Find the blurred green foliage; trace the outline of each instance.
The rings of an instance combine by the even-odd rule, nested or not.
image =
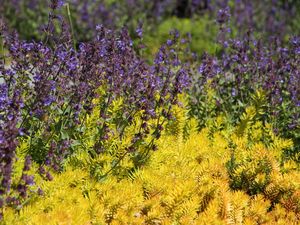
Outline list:
[[[185,34],[189,33],[191,37],[191,42],[190,47],[192,52],[195,52],[200,55],[206,51],[211,54],[215,52],[217,47],[216,40],[218,29],[216,23],[207,16],[191,19],[172,17],[165,20],[155,28],[148,27],[145,33],[145,42],[148,46],[151,54],[157,52],[159,46],[163,43],[167,41],[171,29],[177,29],[181,34]]]

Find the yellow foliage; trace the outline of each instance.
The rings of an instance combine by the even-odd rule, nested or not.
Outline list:
[[[102,162],[104,166],[99,168],[106,171],[110,166],[104,163],[111,160],[109,154],[104,154],[95,159],[90,159],[84,154],[76,156],[86,162],[79,169],[75,169],[71,166],[67,167],[65,172],[55,175],[53,182],[39,182],[46,194],[32,201],[17,213],[13,209],[6,208],[4,224],[28,225],[41,224],[81,224],[176,224],[214,225],[241,224],[299,224],[300,200],[300,174],[293,162],[289,161],[285,162],[280,161],[283,149],[291,146],[292,142],[273,136],[273,144],[268,147],[259,140],[261,124],[256,127],[258,133],[251,141],[256,140],[249,146],[249,133],[240,135],[226,131],[216,131],[213,135],[213,140],[209,136],[209,129],[204,129],[199,133],[194,131],[190,133],[186,140],[177,141],[181,134],[172,135],[164,134],[158,142],[159,151],[153,152],[147,163],[143,166],[131,172],[127,177],[114,175],[109,176],[97,182],[90,175],[90,171],[85,166]],[[125,159],[123,166],[131,167],[130,162]],[[184,117],[178,108],[177,115]],[[220,118],[217,123],[222,123]]]

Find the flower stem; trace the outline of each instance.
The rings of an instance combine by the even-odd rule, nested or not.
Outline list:
[[[66,3],[66,7],[67,13],[68,18],[71,31],[71,33],[73,44],[74,49],[76,52],[76,42],[74,32],[73,23],[72,21],[70,8],[69,3]]]

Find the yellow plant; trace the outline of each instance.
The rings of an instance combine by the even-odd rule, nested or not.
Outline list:
[[[178,139],[183,131],[182,126],[176,135],[170,135],[167,131],[158,142],[158,151],[153,152],[147,163],[142,166],[122,175],[114,173],[99,181],[90,176],[90,170],[84,167],[92,163],[96,168],[98,163],[102,163],[101,169],[107,170],[110,166],[105,162],[111,160],[110,154],[101,154],[99,158],[93,159],[84,154],[76,155],[83,165],[76,169],[70,164],[63,173],[55,175],[52,182],[38,181],[45,193],[43,197],[38,197],[17,213],[11,209],[7,208],[5,213],[4,224],[28,225],[41,224],[128,224],[190,224],[201,225],[212,224],[216,225],[239,224],[262,224],[266,225],[281,224],[300,224],[300,175],[299,171],[292,161],[280,161],[283,149],[291,147],[292,143],[272,135],[272,144],[267,146],[261,140],[263,125],[259,123],[249,127],[247,132],[242,135],[236,134],[234,130],[224,129],[215,132],[210,136],[210,129],[206,128],[199,133],[192,129],[185,141]],[[182,112],[177,108],[178,123],[186,123]],[[216,124],[222,124],[222,119],[217,119]],[[131,163],[125,160],[123,166]]]

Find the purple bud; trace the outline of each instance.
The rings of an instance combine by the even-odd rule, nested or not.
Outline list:
[[[53,178],[49,171],[46,173],[46,178],[50,181],[54,180],[53,179]]]
[[[39,187],[37,191],[38,195],[43,196],[44,195],[44,191],[40,188]]]
[[[229,21],[230,17],[229,7],[225,7],[227,8],[221,9],[219,10],[217,16],[217,21],[219,24],[223,24]]]
[[[26,156],[24,165],[24,169],[22,170],[26,171],[30,170],[31,162],[31,156],[27,155],[29,156]]]
[[[41,175],[44,175],[46,171],[44,167],[42,166],[40,166],[38,170]]]
[[[169,39],[167,41],[167,45],[170,46],[173,44],[173,41]]]

